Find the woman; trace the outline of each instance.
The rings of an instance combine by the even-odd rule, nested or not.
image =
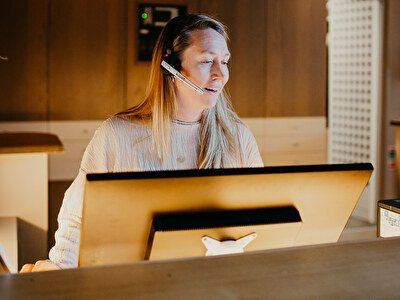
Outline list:
[[[87,173],[102,172],[143,171],[208,168],[256,167],[263,165],[254,137],[232,109],[224,88],[229,78],[228,62],[230,55],[227,44],[228,37],[224,26],[216,20],[204,15],[187,15],[172,19],[162,31],[154,51],[147,95],[142,103],[105,121],[96,132],[88,146],[83,157],[79,174],[65,194],[64,200],[58,217],[59,227],[56,233],[56,243],[49,253],[50,260],[39,261],[34,265],[25,265],[20,272],[38,271],[76,267],[78,258],[82,204],[85,177]],[[163,60],[179,71],[199,88],[195,89],[160,66]]]

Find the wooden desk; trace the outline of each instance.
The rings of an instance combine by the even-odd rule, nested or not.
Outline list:
[[[38,259],[47,257],[48,204],[48,153],[60,152],[64,149],[58,137],[52,134],[32,132],[0,132],[0,217],[17,217],[28,223],[38,233],[37,237],[33,238],[36,242],[30,246],[30,254],[29,259]],[[19,256],[18,260],[19,264],[12,267],[11,271],[16,272],[23,264],[32,261],[21,260]],[[9,257],[14,257],[16,253],[8,253]],[[2,242],[0,239],[0,247]]]
[[[17,217],[0,217],[0,253],[10,272],[16,273],[25,262],[34,262],[37,260],[38,250],[38,241],[45,240],[46,238],[46,233],[39,228]]]
[[[47,133],[25,132],[0,132],[0,217],[19,217],[28,222],[46,231],[48,227],[48,171],[47,154],[50,153],[63,151],[63,147],[57,136]]]
[[[0,154],[21,153],[48,153],[61,152],[63,151],[63,147],[61,142],[57,136],[52,134],[35,132],[0,132]]]
[[[218,257],[201,258],[164,262],[143,262],[116,266],[96,267],[38,273],[0,275],[0,299],[7,299],[118,299],[276,299],[380,299],[399,298],[400,288],[398,281],[400,277],[400,238],[353,243],[348,243],[265,251],[256,253]]]

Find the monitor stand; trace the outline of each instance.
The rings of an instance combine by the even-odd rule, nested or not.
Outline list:
[[[302,220],[298,211],[293,205],[288,206],[230,210],[224,210],[192,211],[154,214],[146,251],[145,259],[154,260],[178,257],[208,256],[225,254],[240,253],[257,249],[265,249],[287,247],[293,246],[302,225]]]
[[[203,236],[202,241],[207,250],[206,255],[207,256],[221,255],[228,254],[243,253],[245,247],[257,237],[257,234],[253,232],[250,234],[240,238],[236,240],[224,240],[220,241],[208,236]]]

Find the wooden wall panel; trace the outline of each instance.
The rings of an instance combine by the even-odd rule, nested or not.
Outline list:
[[[383,73],[388,75],[386,81],[390,90],[388,95],[386,96],[395,98],[400,99],[400,28],[400,1],[396,0],[387,0],[385,8],[385,27],[384,52],[385,56],[384,61],[384,69],[387,71]],[[400,110],[396,112],[400,116]],[[395,103],[400,104],[400,100]]]
[[[266,75],[265,79],[266,91],[266,108],[264,116],[268,117],[285,116],[323,116],[326,112],[326,67],[327,69],[325,38],[327,29],[326,20],[327,13],[325,0],[304,0],[300,1],[286,0],[268,0],[266,19],[267,26]]]
[[[143,99],[149,75],[150,63],[136,61],[137,23],[137,4],[142,2],[187,4],[189,12],[199,12],[211,14],[222,20],[229,27],[232,53],[231,76],[228,86],[232,96],[233,104],[241,117],[296,116],[325,116],[326,74],[326,52],[325,45],[326,23],[326,12],[324,0],[167,0],[93,0],[77,1],[23,0],[17,1],[3,0],[1,15],[0,55],[9,56],[9,61],[0,60],[0,98],[2,102],[0,109],[0,120],[57,120],[102,119],[114,113],[138,103]]]
[[[200,4],[200,11],[216,16],[228,26],[230,34],[232,58],[230,70],[231,77],[228,86],[235,109],[241,117],[273,117],[296,116],[325,116],[326,104],[326,51],[325,44],[327,11],[324,0],[304,0],[300,1],[286,0],[253,1],[247,0],[211,0]]]
[[[230,78],[227,87],[231,95],[231,99],[235,109],[241,117],[263,117],[265,110],[265,92],[264,81],[266,65],[265,45],[267,41],[265,23],[265,0],[210,0],[201,4],[201,11],[214,16],[226,24],[229,30],[230,40],[230,49],[232,56],[230,66]]]
[[[49,120],[102,119],[121,110],[124,104],[125,78],[125,59],[126,1],[98,0],[75,1],[63,0],[50,1],[49,46]]]
[[[383,103],[382,110],[382,147],[381,166],[386,166],[388,162],[386,152],[391,145],[395,145],[395,127],[389,125],[389,120],[400,117],[400,27],[400,1],[396,0],[388,0],[384,2],[384,14],[385,18],[384,27],[383,54],[383,69],[382,74],[383,78],[382,99]],[[400,166],[397,166],[397,171],[387,168],[382,168],[381,177],[381,199],[385,199],[396,198],[400,196],[400,185],[397,177],[400,170]],[[400,149],[397,149],[397,155],[400,155]]]
[[[47,4],[47,0],[2,0],[0,6],[0,57],[0,100],[0,120],[6,121],[15,120],[45,120],[47,116],[47,91],[46,56]]]
[[[141,102],[144,98],[150,73],[150,62],[137,61],[137,39],[138,41],[137,25],[138,7],[139,3],[173,4],[183,5],[187,5],[188,12],[191,13],[198,11],[199,3],[198,5],[199,0],[131,0],[128,5],[128,17],[127,40],[127,47],[126,58],[127,66],[126,70],[127,78],[127,96],[125,105],[125,109],[131,107]]]

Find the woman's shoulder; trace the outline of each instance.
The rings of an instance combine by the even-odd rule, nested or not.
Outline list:
[[[102,122],[102,123],[97,129],[94,135],[92,140],[96,141],[99,143],[115,143],[120,144],[129,141],[143,140],[151,135],[151,129],[149,125],[143,122],[136,120],[130,120],[117,115],[109,118]]]
[[[248,138],[249,137],[253,137],[253,135],[250,129],[246,124],[241,121],[235,121],[233,122],[234,134],[240,137]]]
[[[132,133],[136,132],[139,133],[143,131],[143,132],[147,132],[150,127],[149,122],[141,121],[136,119],[132,119],[122,116],[115,115],[105,120],[99,128],[100,129],[106,131],[111,131],[116,134],[121,132],[125,133],[127,132]]]

